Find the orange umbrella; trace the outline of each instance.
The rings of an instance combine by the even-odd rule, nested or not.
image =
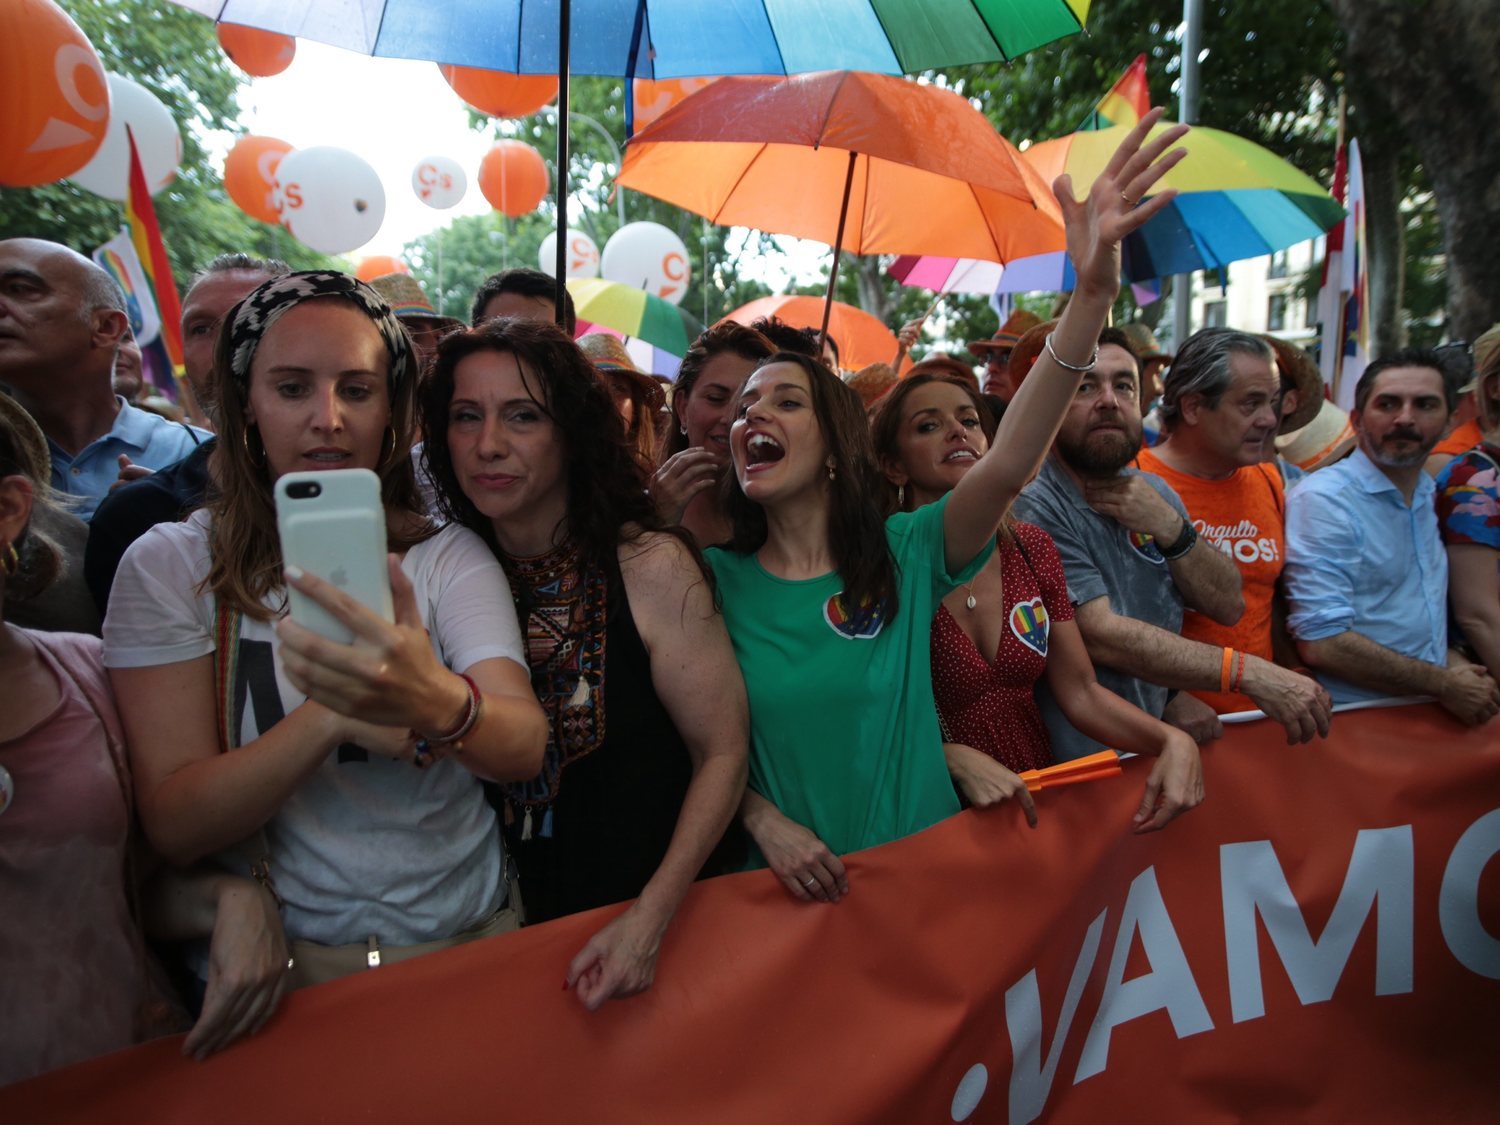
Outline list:
[[[899,346],[895,335],[877,318],[854,306],[832,301],[826,332],[838,343],[841,367],[855,371],[874,362],[890,363]],[[795,327],[817,329],[824,321],[825,299],[811,296],[772,296],[753,300],[723,317],[747,326],[756,318],[774,316]]]
[[[872,73],[832,71],[785,78],[746,76],[722,78],[678,104],[630,141],[617,183],[701,214],[713,222],[820,240],[834,246],[830,296],[842,248],[854,253],[933,254],[1001,261],[1065,248],[1060,212],[1047,184],[964,98],[944,88]]]

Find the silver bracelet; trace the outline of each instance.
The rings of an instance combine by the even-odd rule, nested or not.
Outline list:
[[[1064,360],[1058,355],[1053,346],[1053,334],[1049,333],[1045,339],[1046,350],[1057,364],[1067,370],[1076,373],[1087,373],[1095,368],[1098,357],[1098,351],[1097,344],[1090,359],[1086,365],[1080,366],[1071,364]]]

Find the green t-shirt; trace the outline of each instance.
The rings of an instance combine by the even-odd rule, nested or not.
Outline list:
[[[787,580],[768,574],[755,557],[712,548],[705,553],[716,577],[726,623],[747,687],[751,722],[750,785],[794,821],[812,830],[836,855],[876,846],[921,830],[959,811],[959,803],[946,769],[931,682],[929,639],[932,619],[942,596],[974,576],[989,556],[993,542],[956,577],[946,573],[943,531],[946,498],[912,513],[897,513],[886,522],[886,537],[899,569],[899,611],[891,623],[879,613],[852,612],[841,601],[842,583],[837,572],[806,580]]]

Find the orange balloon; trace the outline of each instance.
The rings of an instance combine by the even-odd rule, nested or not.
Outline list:
[[[559,86],[557,77],[542,75],[518,75],[496,71],[441,64],[440,69],[445,79],[464,102],[481,112],[498,117],[521,117],[536,112],[553,101],[558,96]]]
[[[222,23],[217,26],[218,38],[224,51],[241,70],[254,77],[268,77],[281,73],[289,67],[295,57],[296,41],[292,37],[242,25]]]
[[[23,187],[45,184],[69,176],[85,166],[104,142],[110,113],[110,97],[102,64],[86,36],[68,15],[51,0],[10,0],[0,5],[0,125],[0,186]]]
[[[280,161],[294,147],[288,143],[271,137],[249,135],[238,140],[226,156],[224,168],[224,185],[231,199],[251,217],[273,225],[279,223],[279,215],[274,205],[275,173]]]
[[[478,179],[481,192],[493,208],[513,218],[533,211],[546,195],[550,179],[543,159],[535,148],[517,140],[500,140],[490,149],[481,162]]]
[[[410,274],[410,269],[402,260],[389,255],[373,255],[360,260],[355,269],[355,277],[362,281],[369,282],[377,278],[395,274]]]

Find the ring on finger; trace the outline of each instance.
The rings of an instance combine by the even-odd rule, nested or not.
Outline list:
[[[801,880],[804,887],[812,887],[817,885],[818,881],[815,877],[809,875],[805,880]]]
[[[1133,208],[1139,203],[1139,199],[1132,199],[1122,190],[1120,193],[1121,199],[1129,206]]]

